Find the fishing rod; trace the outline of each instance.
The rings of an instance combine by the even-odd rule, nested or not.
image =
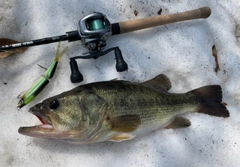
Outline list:
[[[211,13],[211,9],[208,7],[203,7],[197,9],[174,14],[154,16],[154,17],[145,18],[133,20],[114,23],[112,25],[105,15],[101,13],[93,13],[84,17],[78,22],[77,26],[77,30],[68,32],[64,35],[50,37],[12,44],[5,45],[0,47],[0,52],[4,52],[15,49],[34,46],[42,45],[56,42],[65,41],[71,42],[80,40],[89,51],[88,53],[82,56],[78,56],[70,58],[71,78],[70,76],[71,82],[75,83],[83,81],[83,77],[78,68],[77,63],[75,59],[84,59],[97,58],[106,54],[112,51],[114,51],[116,59],[116,69],[119,73],[128,69],[127,63],[124,60],[121,51],[118,47],[111,48],[104,51],[106,45],[107,45],[106,41],[110,36],[122,34],[139,30],[158,26],[177,22],[196,19],[201,19],[209,17]]]

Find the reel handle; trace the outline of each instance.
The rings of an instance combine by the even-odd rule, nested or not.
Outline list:
[[[112,24],[112,35],[114,35],[126,33],[143,29],[154,27],[167,24],[183,21],[195,19],[207,18],[209,17],[211,13],[211,9],[208,7],[204,7],[196,9],[179,13],[164,15],[157,16],[153,17],[138,19],[134,20],[126,21],[121,22]]]
[[[78,68],[78,67],[77,63],[75,59],[70,59],[70,64],[71,74],[70,79],[72,83],[78,83],[82,81],[83,81],[83,76],[80,72]]]
[[[124,60],[120,49],[117,47],[116,47],[114,51],[116,59],[116,68],[117,72],[122,72],[128,69],[128,65],[127,64]]]

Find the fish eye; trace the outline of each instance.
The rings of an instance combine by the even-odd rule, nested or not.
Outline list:
[[[50,106],[49,104],[50,109],[54,109],[53,110],[58,108],[59,106],[60,105],[58,100],[52,100],[54,101],[50,102]]]

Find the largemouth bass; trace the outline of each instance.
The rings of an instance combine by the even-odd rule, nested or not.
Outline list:
[[[126,81],[109,81],[92,83],[80,86],[68,91],[47,99],[31,108],[30,112],[37,116],[43,124],[30,127],[20,127],[18,132],[24,135],[36,137],[62,140],[68,142],[84,144],[107,141],[111,141],[118,142],[132,139],[136,136],[145,135],[155,130],[163,128],[178,128],[190,126],[190,120],[179,116],[187,112],[198,112],[221,117],[229,117],[229,113],[227,109],[222,103],[222,91],[220,85],[212,85],[203,87],[181,94],[169,93],[168,90],[172,87],[169,80],[165,75],[161,74],[156,77],[148,81],[141,83],[133,83]]]

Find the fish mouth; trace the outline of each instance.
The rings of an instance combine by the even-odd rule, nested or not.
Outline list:
[[[53,139],[58,138],[62,138],[63,136],[63,134],[55,129],[54,126],[53,126],[50,118],[44,114],[43,115],[44,111],[36,105],[35,107],[30,108],[29,112],[36,116],[40,121],[43,124],[32,126],[20,127],[18,130],[18,131],[20,134],[32,137],[46,138]],[[39,112],[40,111],[42,112]]]

